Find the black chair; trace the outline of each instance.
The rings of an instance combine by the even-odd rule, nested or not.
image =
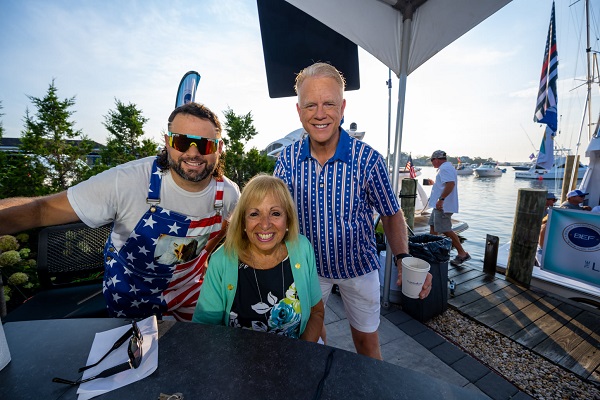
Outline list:
[[[103,248],[111,230],[111,225],[107,225],[97,228],[90,228],[82,223],[71,224],[48,227],[40,231],[38,239],[38,251],[37,270],[42,290],[7,315],[2,321],[6,322],[28,320],[72,318],[83,318],[108,317],[106,305],[102,291],[102,283],[104,267],[103,257]]]

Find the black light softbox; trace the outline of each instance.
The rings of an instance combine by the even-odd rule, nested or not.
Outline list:
[[[360,88],[359,74],[358,53],[357,45],[297,8],[283,0],[257,0],[259,18],[269,93],[271,98],[295,96],[294,87],[296,74],[302,69],[316,62],[328,62],[341,71],[346,80],[346,90],[356,90]]]

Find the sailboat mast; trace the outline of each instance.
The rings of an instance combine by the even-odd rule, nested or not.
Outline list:
[[[591,101],[592,97],[591,94],[592,88],[591,65],[591,56],[592,58],[591,49],[590,31],[589,10],[589,0],[585,0],[586,22],[586,29],[587,39],[586,46],[587,68],[587,95],[588,117],[588,142],[591,140],[593,131],[592,126],[592,108]]]

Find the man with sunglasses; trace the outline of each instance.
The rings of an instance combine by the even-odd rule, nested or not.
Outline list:
[[[563,202],[560,206],[560,208],[567,209],[582,210],[589,211],[592,209],[590,206],[586,206],[582,205],[585,200],[585,197],[590,193],[586,193],[580,190],[576,189],[571,191],[567,193],[567,200]]]
[[[189,103],[175,109],[170,115],[164,148],[157,157],[149,157],[124,164],[103,172],[60,193],[38,198],[14,198],[0,201],[0,234],[19,232],[36,227],[63,224],[80,220],[90,227],[98,227],[108,223],[114,224],[105,248],[105,269],[103,290],[109,314],[116,317],[140,318],[151,315],[170,316],[180,320],[191,320],[194,311],[209,255],[224,234],[228,218],[239,197],[239,187],[223,175],[221,156],[222,149],[221,126],[217,116],[205,106],[195,103]]]

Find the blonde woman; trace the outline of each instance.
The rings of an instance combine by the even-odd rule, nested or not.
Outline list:
[[[316,342],[319,338],[324,319],[324,308],[316,268],[314,251],[308,239],[298,233],[298,220],[294,204],[288,189],[279,178],[262,174],[254,177],[246,185],[232,215],[224,244],[212,255],[193,318],[194,322],[229,326],[277,334]]]

